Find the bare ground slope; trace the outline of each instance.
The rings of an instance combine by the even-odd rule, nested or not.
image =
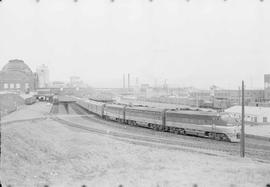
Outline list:
[[[7,115],[7,114],[16,110],[18,106],[20,106],[24,104],[24,100],[17,94],[6,93],[4,94],[0,94],[0,111],[2,115]]]

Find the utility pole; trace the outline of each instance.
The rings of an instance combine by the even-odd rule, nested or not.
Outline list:
[[[238,88],[238,102],[240,106],[241,103],[241,94],[240,85]]]
[[[245,106],[244,93],[244,81],[242,81],[242,113],[241,128],[241,132],[240,147],[240,155],[241,157],[245,157],[245,130],[244,125],[245,127],[244,122],[245,124],[244,120],[245,116],[245,111],[244,104]]]
[[[1,134],[2,136],[1,132],[2,134],[2,130],[1,127],[2,129],[1,122],[1,115],[2,113],[0,109],[0,164],[1,162],[1,151],[2,143],[2,139]]]

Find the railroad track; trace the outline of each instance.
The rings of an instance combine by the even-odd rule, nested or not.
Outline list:
[[[72,109],[82,116],[78,117],[72,117],[68,119],[58,118],[53,119],[63,124],[73,127],[78,128],[92,132],[97,133],[126,141],[130,141],[134,143],[134,141],[138,142],[161,144],[167,146],[173,147],[176,149],[196,149],[202,152],[206,151],[209,152],[213,151],[225,153],[231,155],[239,155],[239,144],[212,140],[211,139],[189,136],[185,136],[173,134],[165,132],[159,132],[148,129],[140,128],[132,126],[122,125],[116,122],[106,121],[93,115],[85,115],[85,111],[81,108],[75,104],[73,104]],[[270,144],[268,141],[260,140],[254,140],[247,137],[246,150],[246,156],[252,158],[266,161],[270,161]],[[105,128],[111,128],[115,129],[110,131],[99,128],[94,128],[87,125],[91,124],[88,122],[95,122],[99,124]]]
[[[213,154],[213,150],[209,149],[207,150],[204,148],[197,147],[192,144],[193,143],[174,141],[176,140],[169,140],[162,138],[148,136],[144,136],[131,134],[123,133],[115,131],[111,131],[103,130],[79,124],[69,120],[58,117],[53,117],[52,119],[64,125],[70,126],[70,127],[82,129],[93,133],[102,135],[107,136],[128,142],[141,145],[145,145],[149,146],[165,148],[166,149],[183,150],[187,150],[199,152],[208,154],[217,155],[219,154],[217,152],[225,152],[222,150],[214,150],[217,151]],[[197,149],[200,148],[200,150]],[[212,152],[209,151],[211,150]]]
[[[76,104],[72,104],[71,106],[76,113],[82,115],[80,116],[88,118],[90,117],[92,121],[93,120],[97,122],[104,123],[105,123],[109,125],[113,124],[117,124],[118,127],[119,125],[119,123],[118,122],[110,121],[111,122],[105,121],[105,120],[98,117],[93,118],[89,116],[89,114],[93,114],[91,112],[87,111]],[[259,142],[263,142],[264,144],[268,144],[270,147],[270,138],[253,135],[246,135],[246,140],[250,142],[254,141]],[[216,142],[216,140],[214,140],[207,138],[194,136],[190,135],[186,135],[182,136],[176,135],[174,133],[158,131],[155,131],[151,130],[156,133],[160,133],[168,136],[185,137],[187,137],[199,140],[203,139],[206,140],[213,142]],[[96,116],[95,113],[94,115]],[[145,127],[140,127],[143,128]],[[148,129],[147,127],[146,129]]]
[[[75,104],[71,105],[73,116],[72,114],[58,115],[50,115],[42,117],[33,118],[10,121],[0,122],[4,125],[6,125],[29,121],[33,122],[50,119],[57,121],[61,123],[72,127],[82,129],[94,133],[112,137],[113,138],[127,142],[138,144],[157,146],[170,149],[192,149],[201,152],[217,152],[224,153],[232,155],[239,155],[239,143],[231,143],[213,140],[199,137],[178,135],[166,132],[153,131],[153,130],[146,128],[140,128],[133,126],[126,125],[122,124],[122,125],[117,122],[109,121],[100,118],[95,115],[89,115],[89,112]],[[246,153],[247,157],[261,160],[270,162],[270,142],[266,140],[258,140],[251,138],[246,138]],[[93,121],[99,125],[95,128],[88,125]],[[103,125],[103,129],[98,127]],[[69,121],[67,118],[68,115]]]
[[[41,117],[31,118],[23,119],[8,121],[2,121],[1,124],[4,125],[8,125],[16,123],[27,122],[31,121],[32,122],[40,121],[45,120],[50,118],[52,116],[43,116],[45,117]]]

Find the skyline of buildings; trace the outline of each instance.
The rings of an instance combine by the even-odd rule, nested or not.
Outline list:
[[[48,66],[44,64],[40,65],[36,68],[36,72],[32,72],[32,70],[23,62],[25,61],[14,59],[16,60],[10,60],[3,68],[1,72],[2,77],[0,81],[0,89],[3,90],[13,90],[11,89],[25,90],[28,88],[34,90],[40,88],[48,88],[52,87],[56,88],[73,87],[79,88],[80,87],[88,87],[79,76],[70,76],[69,81],[50,81],[49,68]],[[153,86],[149,84],[145,83],[139,83],[138,77],[134,77],[135,82],[131,80],[131,74],[128,72],[127,77],[123,74],[123,86],[122,88],[124,92],[127,91],[131,94],[135,94],[141,96],[147,97],[148,98],[153,97],[170,96],[183,97],[188,96],[206,100],[209,100],[209,98],[214,97],[218,99],[228,99],[232,102],[239,103],[240,94],[238,89],[223,89],[218,87],[214,85],[207,89],[199,89],[192,87],[180,87],[174,88],[169,86],[166,79],[164,80],[163,84],[157,84],[156,81]],[[246,89],[246,98],[253,102],[262,101],[270,101],[270,74],[264,74],[264,89]],[[23,78],[22,73],[29,75],[27,78]],[[25,83],[20,83],[21,80],[27,80]],[[9,72],[13,76],[7,76]],[[16,72],[16,76],[14,76],[14,72]],[[17,76],[16,80],[13,79]],[[8,69],[8,73],[6,72]]]

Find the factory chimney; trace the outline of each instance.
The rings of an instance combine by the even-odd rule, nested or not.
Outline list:
[[[130,74],[128,74],[128,90],[130,90]]]
[[[123,74],[123,89],[125,89],[125,74]]]

